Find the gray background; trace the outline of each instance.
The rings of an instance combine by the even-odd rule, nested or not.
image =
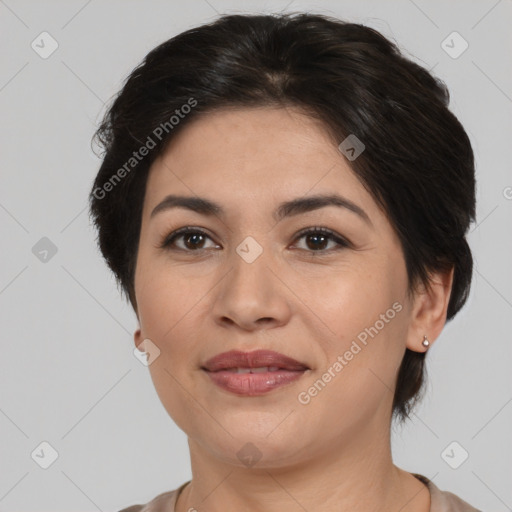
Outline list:
[[[512,398],[510,333],[512,308],[511,238],[512,178],[510,171],[510,137],[512,102],[512,79],[510,71],[512,0],[459,2],[413,0],[393,1],[254,1],[192,0],[188,2],[85,0],[36,2],[0,0],[1,67],[0,72],[1,144],[0,215],[1,236],[0,297],[2,351],[0,375],[0,511],[116,510],[134,503],[145,503],[159,493],[176,488],[191,477],[186,437],[169,418],[155,393],[148,371],[133,355],[133,332],[137,326],[135,315],[123,301],[98,251],[87,213],[87,194],[100,163],[90,148],[90,139],[108,100],[119,88],[123,79],[155,45],[188,28],[214,19],[221,12],[317,11],[372,26],[397,42],[401,48],[446,82],[452,95],[451,108],[470,134],[476,155],[478,179],[478,217],[469,238],[475,257],[474,283],[468,304],[446,328],[427,356],[429,381],[426,397],[406,427],[393,430],[393,451],[397,466],[429,476],[440,488],[452,491],[481,509],[503,511],[512,509]],[[469,48],[456,59],[446,53],[440,43],[455,30],[469,43]],[[58,459],[47,469],[42,469],[30,455],[45,440],[58,452]],[[53,54],[44,60],[30,45],[46,30],[60,45]],[[455,470],[441,454],[455,440],[470,456]],[[38,242],[46,236],[58,249],[43,261]],[[450,454],[455,461],[463,453],[458,445]],[[450,43],[457,51],[460,42]]]

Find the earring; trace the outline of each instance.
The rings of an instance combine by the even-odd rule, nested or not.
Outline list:
[[[430,344],[429,340],[428,340],[426,335],[424,335],[424,341],[423,339],[422,344],[424,347],[428,347]]]

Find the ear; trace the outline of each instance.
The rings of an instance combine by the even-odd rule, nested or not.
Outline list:
[[[424,352],[429,348],[422,345],[425,334],[431,345],[437,339],[443,328],[446,322],[446,316],[452,288],[453,280],[454,266],[449,271],[430,274],[430,278],[428,286],[421,285],[415,293],[411,317],[406,346],[413,351],[420,352]]]

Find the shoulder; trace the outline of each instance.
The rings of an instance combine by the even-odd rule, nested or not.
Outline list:
[[[145,504],[138,504],[129,506],[118,511],[119,512],[174,512],[175,503],[176,503],[178,495],[181,491],[189,482],[187,481],[178,488],[174,490],[162,493],[158,495],[149,502]]]
[[[423,475],[417,474],[413,475],[422,481],[429,488],[431,499],[431,505],[430,512],[482,512],[451,492],[440,490],[433,482]],[[166,492],[160,494],[144,505],[139,504],[124,508],[118,512],[174,512],[174,508],[178,495],[181,491],[189,482],[186,482],[178,488],[172,491]]]
[[[474,507],[453,493],[439,489],[433,482],[423,475],[418,474],[414,474],[414,476],[422,481],[429,489],[431,497],[431,505],[430,512],[482,512],[482,511]]]
[[[175,507],[171,508],[171,502],[174,506],[175,500],[176,489],[173,491],[167,492],[160,494],[144,505],[140,504],[130,506],[119,511],[120,512],[168,512],[166,511],[173,512]]]

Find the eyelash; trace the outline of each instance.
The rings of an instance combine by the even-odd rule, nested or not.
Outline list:
[[[303,229],[296,235],[295,240],[296,241],[308,235],[312,235],[319,234],[327,236],[330,239],[338,244],[336,248],[316,250],[300,249],[313,254],[322,256],[341,249],[350,247],[351,245],[347,240],[341,237],[334,232],[326,228],[317,227]],[[159,249],[174,250],[191,253],[196,252],[198,253],[206,249],[189,250],[180,248],[175,248],[171,247],[174,241],[181,236],[192,234],[199,234],[212,239],[206,232],[201,229],[188,226],[179,229],[163,237],[158,246]]]

